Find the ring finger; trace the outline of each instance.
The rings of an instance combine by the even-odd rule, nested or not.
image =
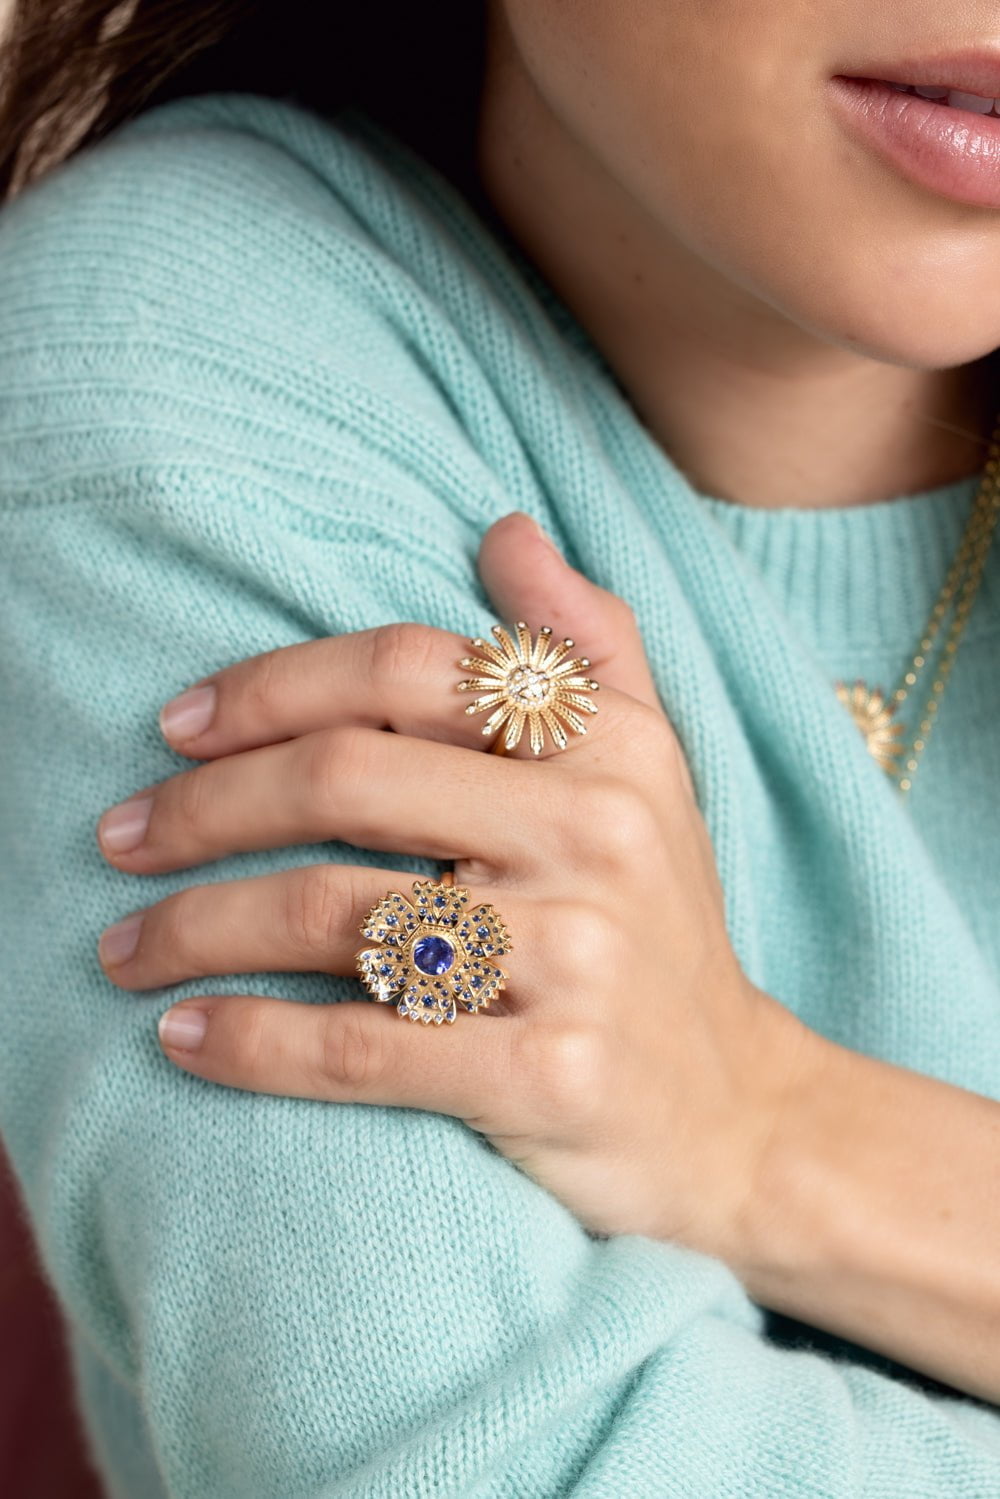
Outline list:
[[[360,948],[377,945],[361,936],[360,928],[372,907],[391,889],[412,902],[412,882],[426,877],[400,871],[320,862],[230,882],[190,886],[125,919],[101,935],[98,955],[108,977],[123,989],[136,990],[167,986],[208,975],[272,971],[313,971],[357,977],[356,954]],[[512,949],[496,960],[510,982],[484,1013],[503,1014],[529,1007],[541,991],[539,955],[546,953],[546,927],[539,904],[506,889],[496,895],[478,886],[470,892],[466,910],[493,903],[511,933]],[[365,993],[359,982],[358,998]]]

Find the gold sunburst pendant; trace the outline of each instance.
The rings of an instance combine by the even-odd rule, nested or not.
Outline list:
[[[596,714],[598,705],[583,694],[597,692],[599,684],[589,676],[590,658],[569,656],[575,643],[570,637],[553,644],[551,627],[541,626],[534,641],[525,621],[516,622],[514,640],[499,624],[492,627],[496,645],[479,636],[469,641],[478,654],[462,658],[460,664],[478,674],[457,684],[459,692],[474,691],[483,694],[465,708],[467,716],[493,709],[481,732],[486,736],[500,730],[495,748],[508,752],[516,747],[527,723],[532,754],[539,755],[543,747],[543,728],[547,729],[557,750],[567,746],[567,729],[582,736],[587,730],[581,714]]]
[[[878,687],[868,688],[863,680],[857,679],[850,687],[840,680],[834,685],[838,698],[847,708],[865,739],[869,751],[880,767],[890,774],[897,774],[899,767],[899,758],[904,750],[904,726],[893,718],[898,705],[895,701],[888,701],[882,689]]]

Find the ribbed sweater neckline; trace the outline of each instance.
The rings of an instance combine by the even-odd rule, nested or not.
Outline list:
[[[913,651],[960,544],[979,485],[978,475],[926,491],[867,504],[809,509],[797,507],[760,508],[700,494],[697,498],[764,582],[780,608],[820,646]],[[1000,538],[995,534],[964,634],[967,641],[1000,630]]]

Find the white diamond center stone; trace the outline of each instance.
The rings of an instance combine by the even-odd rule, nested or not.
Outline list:
[[[510,673],[507,680],[507,690],[510,696],[532,708],[537,708],[547,703],[552,694],[553,684],[548,675],[526,666],[519,666]]]

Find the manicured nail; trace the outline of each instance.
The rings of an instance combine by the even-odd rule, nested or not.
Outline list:
[[[99,820],[98,831],[101,842],[109,852],[118,853],[131,851],[139,845],[146,833],[153,800],[151,795],[128,800],[112,808]]]
[[[143,913],[136,913],[106,928],[99,938],[98,950],[102,963],[112,965],[124,963],[133,955],[137,945],[143,920]]]
[[[167,1011],[159,1020],[158,1029],[162,1046],[175,1050],[194,1052],[201,1047],[208,1025],[208,1016],[204,1011],[190,1006],[179,1006]]]
[[[165,704],[160,713],[159,720],[161,731],[168,740],[188,740],[203,732],[209,725],[215,713],[217,693],[213,683],[186,690]]]

